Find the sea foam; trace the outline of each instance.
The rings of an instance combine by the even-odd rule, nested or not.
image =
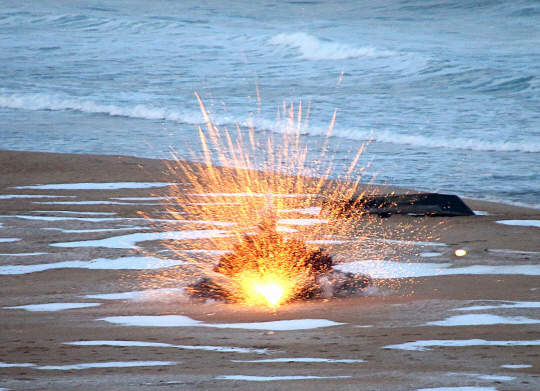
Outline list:
[[[279,34],[275,36],[268,41],[269,45],[282,46],[298,50],[302,58],[310,60],[340,60],[364,57],[388,57],[396,54],[395,52],[389,51],[378,50],[372,47],[359,47],[337,42],[327,41],[322,40],[317,37],[301,32],[290,34]]]

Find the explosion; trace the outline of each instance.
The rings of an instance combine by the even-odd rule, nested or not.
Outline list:
[[[382,221],[377,215],[366,214],[359,225],[357,220],[339,218],[333,213],[322,214],[323,204],[329,200],[361,198],[367,195],[368,187],[360,186],[363,171],[370,165],[357,169],[364,145],[354,155],[345,175],[336,180],[328,179],[333,168],[333,156],[329,153],[329,142],[336,119],[335,111],[317,158],[308,157],[308,144],[301,136],[302,130],[307,124],[310,108],[303,114],[301,102],[296,112],[293,105],[278,110],[277,127],[269,131],[263,143],[252,125],[243,130],[237,124],[234,133],[213,124],[201,100],[197,94],[199,104],[206,123],[206,131],[199,127],[203,163],[190,163],[180,160],[173,150],[173,160],[167,165],[170,182],[186,181],[189,187],[176,185],[168,196],[167,212],[179,223],[186,224],[195,231],[210,226],[227,228],[227,233],[196,241],[176,241],[165,245],[177,257],[189,261],[190,265],[171,268],[148,277],[162,286],[181,283],[191,297],[217,300],[251,306],[264,306],[274,308],[282,304],[298,300],[346,295],[357,292],[371,285],[371,278],[364,274],[344,273],[334,268],[336,262],[330,254],[335,246],[354,252],[359,259],[369,259],[375,254],[391,259],[397,250],[382,239],[389,235],[381,229]],[[400,232],[410,234],[414,231],[405,225]],[[350,237],[354,228],[361,236]],[[208,254],[221,253],[218,260]],[[193,155],[191,160],[196,162],[199,156]],[[287,113],[282,120],[280,112]],[[339,263],[348,261],[342,258]]]

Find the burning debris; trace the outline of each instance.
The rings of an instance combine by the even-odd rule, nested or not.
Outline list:
[[[335,296],[341,297],[354,294],[372,285],[370,275],[344,273],[332,268],[332,258],[325,250],[315,247],[309,247],[304,241],[297,239],[289,239],[276,231],[276,218],[267,218],[258,227],[258,232],[254,234],[245,234],[242,240],[234,246],[233,251],[223,256],[213,270],[211,277],[205,277],[196,284],[186,287],[187,292],[194,298],[213,299],[229,302],[238,302],[250,305],[265,305],[273,307],[286,302],[317,298],[325,298]]]

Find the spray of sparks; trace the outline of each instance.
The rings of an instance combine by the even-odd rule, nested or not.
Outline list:
[[[339,210],[331,207],[335,201],[354,199],[374,194],[376,187],[360,183],[369,164],[359,167],[365,144],[351,155],[350,163],[343,176],[336,180],[329,179],[333,168],[333,155],[329,148],[337,110],[333,114],[322,145],[318,146],[316,159],[310,155],[307,143],[302,137],[303,129],[308,126],[310,106],[305,111],[301,103],[294,107],[293,103],[278,109],[277,126],[268,132],[264,142],[253,126],[229,128],[213,124],[201,99],[196,94],[206,125],[199,128],[202,156],[192,155],[190,161],[204,161],[197,163],[182,161],[174,151],[167,172],[170,182],[177,183],[165,197],[166,212],[174,220],[164,229],[172,231],[192,231],[194,240],[167,241],[159,256],[169,253],[169,258],[185,260],[188,264],[144,274],[143,280],[154,287],[189,286],[202,279],[209,290],[222,295],[224,300],[245,305],[275,307],[291,301],[313,296],[314,280],[326,271],[323,265],[316,268],[306,259],[331,254],[335,265],[352,261],[404,260],[416,251],[409,241],[429,238],[418,225],[402,219],[392,223],[375,215],[361,214],[351,218],[341,218]],[[399,280],[385,279],[385,286],[398,284]]]

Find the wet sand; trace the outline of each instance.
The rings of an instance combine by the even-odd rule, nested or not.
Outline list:
[[[198,304],[169,299],[145,301],[96,299],[83,296],[138,290],[138,271],[83,268],[57,268],[34,273],[0,274],[0,387],[14,390],[73,389],[162,389],[315,390],[414,390],[439,387],[474,387],[499,390],[540,390],[540,347],[534,346],[480,346],[483,342],[469,341],[469,346],[433,346],[424,351],[385,347],[416,341],[448,341],[481,340],[495,342],[520,340],[522,345],[540,340],[540,308],[530,304],[511,306],[512,302],[540,302],[540,278],[540,227],[496,224],[496,220],[540,220],[540,210],[465,199],[471,210],[487,212],[481,216],[444,218],[393,216],[383,222],[388,229],[401,224],[420,224],[436,234],[444,245],[424,248],[418,252],[437,252],[441,256],[413,258],[416,263],[440,263],[442,269],[456,267],[466,270],[461,274],[422,277],[407,280],[392,290],[382,284],[377,295],[312,301],[285,305],[275,311],[220,304]],[[25,266],[73,261],[87,262],[141,255],[130,249],[95,247],[57,247],[50,244],[101,239],[153,230],[136,212],[152,214],[156,207],[143,202],[107,203],[123,197],[147,197],[163,191],[163,187],[103,190],[19,189],[13,187],[41,184],[123,182],[169,182],[162,161],[118,156],[73,155],[0,151],[0,239],[0,267]],[[194,326],[166,327],[121,326],[101,319],[111,316],[160,316],[181,315],[203,323]],[[214,327],[210,324],[231,325],[296,319],[325,319],[341,325],[289,331]],[[43,312],[4,308],[43,303],[102,303],[98,306]],[[112,362],[139,362],[141,366],[76,369],[46,369],[51,366]],[[279,358],[352,359],[364,362],[238,362]],[[139,341],[143,346],[81,346],[65,344],[78,341]],[[203,350],[201,346],[267,349],[268,353]],[[503,323],[449,326],[428,324],[450,319],[472,323],[498,320]],[[466,273],[472,265],[492,267],[501,274]],[[25,218],[20,216],[104,218],[100,221],[77,219],[60,220]],[[319,378],[271,380],[266,377],[315,376]],[[521,275],[507,272],[517,265],[529,265]],[[119,229],[123,231],[65,232],[61,230]],[[159,249],[158,241],[140,243],[146,249]],[[458,258],[453,254],[456,248],[467,248],[467,256]],[[90,201],[95,203],[44,204],[40,202]],[[489,306],[500,307],[455,311],[458,307]],[[502,368],[510,364],[530,367]],[[56,197],[23,198],[19,195]],[[457,320],[452,316],[475,315]],[[344,247],[342,255],[353,257]]]

